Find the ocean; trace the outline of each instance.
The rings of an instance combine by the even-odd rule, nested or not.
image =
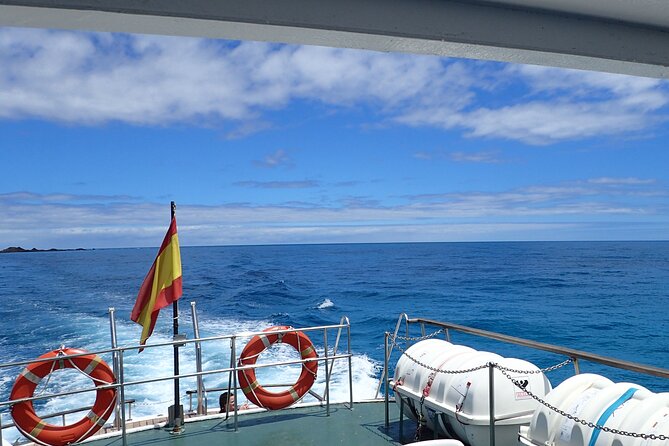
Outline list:
[[[383,332],[393,330],[400,314],[441,320],[669,369],[669,241],[657,242],[531,242],[364,244],[182,247],[184,293],[180,301],[180,331],[193,338],[190,302],[195,302],[202,336],[261,330],[272,325],[309,326],[335,324],[345,315],[351,322],[355,400],[374,396],[383,361]],[[64,345],[93,351],[110,348],[109,307],[115,307],[119,345],[137,344],[141,327],[128,319],[138,291],[158,248],[1,254],[0,264],[0,362],[28,360]],[[172,384],[155,383],[129,388],[125,398],[134,398],[133,418],[165,413],[172,400]],[[126,380],[172,373],[172,348],[125,355]],[[525,359],[543,368],[559,362],[564,358],[453,333],[453,342]],[[615,381],[636,382],[655,392],[669,392],[669,381],[592,364],[581,363],[582,372],[600,373]],[[93,403],[94,393],[37,403],[38,415]],[[205,370],[228,366],[230,344],[219,342],[203,347]],[[347,370],[343,361],[335,365],[332,400],[348,399]],[[171,340],[171,309],[164,309],[149,343]],[[48,384],[63,390],[90,382],[69,369]],[[300,370],[289,369],[259,373],[260,382],[291,382]],[[19,369],[0,369],[0,398],[6,402]],[[181,350],[181,372],[194,372],[194,349],[190,347]],[[227,386],[228,374],[205,377],[206,388]],[[548,375],[554,386],[573,372],[570,365]],[[274,358],[292,357],[291,350],[273,349]],[[182,380],[181,391],[196,389],[194,380]],[[322,392],[324,372],[320,374],[315,390]],[[216,407],[217,394],[210,396],[209,407]],[[323,354],[323,344],[315,339],[316,348]],[[397,360],[397,352],[391,360],[391,369]],[[11,421],[5,412],[2,423]],[[11,440],[11,431],[2,434]],[[188,410],[188,398],[182,400]]]

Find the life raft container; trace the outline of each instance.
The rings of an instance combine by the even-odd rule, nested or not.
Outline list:
[[[301,399],[311,388],[317,375],[318,364],[316,360],[302,363],[301,373],[296,383],[291,386],[288,390],[280,392],[271,392],[262,387],[257,381],[255,369],[238,370],[238,378],[242,390],[247,398],[257,406],[273,410],[281,409],[289,406]],[[277,342],[289,344],[297,350],[303,359],[317,358],[318,356],[311,341],[304,333],[295,331],[283,333],[271,333],[280,330],[292,330],[290,326],[274,326],[263,330],[266,334],[256,335],[248,343],[242,351],[238,364],[240,366],[247,366],[255,364],[259,355],[265,350]]]
[[[87,415],[75,423],[63,426],[50,425],[36,415],[32,401],[25,401],[14,404],[11,409],[11,413],[17,428],[29,439],[40,444],[54,446],[63,446],[81,441],[91,436],[103,426],[113,411],[116,401],[116,389],[112,388],[97,389],[95,403]],[[31,363],[20,373],[15,382],[10,395],[11,400],[33,397],[34,392],[40,381],[52,372],[59,369],[72,368],[76,369],[90,377],[94,382],[96,387],[115,383],[116,379],[111,369],[98,355],[89,354],[72,358],[61,358],[65,356],[87,353],[83,350],[68,348],[61,348],[47,353],[39,357],[36,362]]]

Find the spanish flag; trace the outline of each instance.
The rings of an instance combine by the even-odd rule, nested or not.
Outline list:
[[[177,300],[182,294],[182,271],[176,221],[174,216],[158,253],[157,257],[142,284],[134,307],[131,314],[131,320],[143,326],[140,342],[141,345],[145,345],[146,341],[152,333],[160,310]]]

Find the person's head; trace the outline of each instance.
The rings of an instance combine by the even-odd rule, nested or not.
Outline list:
[[[235,403],[235,397],[233,393],[228,392],[224,392],[219,396],[219,401],[220,413],[223,413],[227,411],[233,411]]]

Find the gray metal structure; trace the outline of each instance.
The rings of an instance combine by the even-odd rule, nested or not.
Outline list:
[[[0,0],[0,26],[32,27],[193,36],[242,40],[255,40],[449,56],[574,68],[661,78],[669,78],[669,6],[666,0],[493,0],[486,1],[426,0],[216,0],[143,0]]]

